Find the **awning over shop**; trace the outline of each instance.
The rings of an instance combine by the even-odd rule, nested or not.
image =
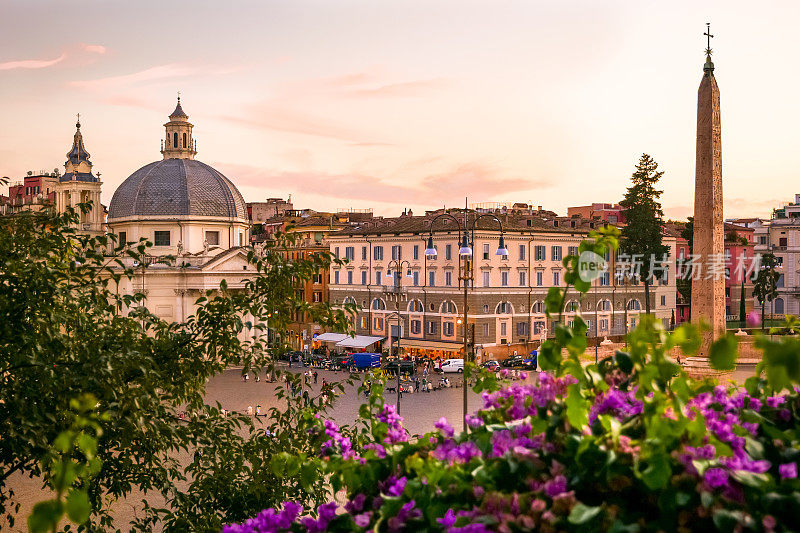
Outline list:
[[[348,336],[336,344],[337,347],[364,349],[368,346],[384,339],[384,337],[374,336],[365,336],[357,335],[353,338]]]
[[[409,348],[425,349],[449,351],[458,351],[463,348],[463,344],[456,342],[430,341],[432,340],[414,339],[402,338],[399,343],[400,347]]]
[[[312,340],[323,342],[330,342],[337,343],[345,339],[349,335],[341,333],[335,333],[329,332],[327,333],[323,333],[317,336]]]

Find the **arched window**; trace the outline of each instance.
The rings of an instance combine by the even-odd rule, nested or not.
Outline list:
[[[410,312],[417,313],[421,313],[425,310],[421,301],[417,299],[414,299],[409,302],[408,307],[408,311]]]
[[[638,299],[634,299],[629,301],[627,305],[627,309],[631,311],[637,311],[641,309],[641,304]]]
[[[567,302],[565,306],[564,311],[568,313],[574,313],[580,310],[580,308],[579,304],[577,300],[572,300],[568,302]]]
[[[605,299],[598,302],[598,311],[612,311],[612,305],[610,300],[606,299]]]
[[[173,135],[173,147],[177,147],[176,148],[179,146],[178,141],[178,135],[176,131]]]
[[[372,302],[372,309],[375,310],[386,310],[386,304],[384,300],[380,298],[374,298]]]
[[[440,309],[440,313],[445,314],[457,314],[457,307],[453,301],[448,300],[442,303]]]
[[[534,314],[544,314],[545,310],[544,302],[542,301],[537,301],[532,305],[531,312]]]
[[[187,146],[187,134],[185,133],[183,133],[183,148],[186,148]]]
[[[513,314],[513,307],[510,302],[501,302],[496,306],[495,314]]]
[[[782,298],[776,298],[774,301],[774,313],[780,315],[785,313],[785,308],[784,299]]]
[[[357,303],[355,299],[353,297],[349,296],[347,297],[345,297],[343,301],[343,305],[351,304],[356,305]]]

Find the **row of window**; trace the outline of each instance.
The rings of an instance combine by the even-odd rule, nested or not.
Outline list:
[[[167,230],[154,230],[153,242],[154,246],[171,246],[171,231]],[[219,246],[220,242],[220,231],[205,231],[205,240],[209,246]],[[126,231],[120,231],[118,234],[119,243],[127,243],[128,241]],[[239,246],[244,246],[244,234],[239,232]]]
[[[547,261],[547,246],[534,246],[534,261]],[[561,261],[563,257],[563,246],[550,246],[550,258],[554,261]],[[384,247],[380,245],[372,246],[372,259],[381,262],[384,258]],[[399,245],[391,245],[391,260],[403,260],[403,247]],[[453,260],[455,247],[453,244],[444,244],[444,260]],[[526,244],[518,244],[518,259],[523,262],[528,260]],[[344,259],[355,260],[355,246],[345,246],[344,251]],[[491,257],[491,248],[489,243],[483,243],[482,248],[482,258],[488,261]],[[419,260],[421,253],[420,245],[412,245],[412,260]],[[368,260],[368,246],[362,246],[360,255],[362,261]],[[567,246],[567,255],[578,255],[578,246]],[[334,256],[340,259],[340,247],[334,247]],[[502,259],[507,260],[509,256],[505,255]],[[433,247],[438,250],[438,244]]]
[[[446,300],[439,305],[438,312],[442,314],[458,314],[458,308],[452,300]],[[508,300],[497,304],[494,311],[495,314],[514,314],[514,307]],[[412,299],[407,306],[407,312],[412,313],[424,313],[424,306],[420,299]],[[386,301],[382,298],[374,298],[371,303],[370,308],[375,311],[385,311],[387,307]],[[609,312],[613,310],[612,302],[606,298],[597,302],[597,310],[603,312]],[[581,304],[576,300],[571,300],[565,304],[564,312],[578,312]],[[544,302],[540,300],[533,303],[531,307],[531,313],[538,314],[544,314],[545,310]],[[637,299],[630,299],[627,304],[627,309],[633,311],[641,310],[641,302]],[[354,297],[349,296],[344,299],[343,304],[358,305]],[[430,312],[435,312],[437,306],[433,303],[429,303]],[[483,309],[484,314],[489,314],[489,306],[484,304]],[[661,306],[666,305],[666,297],[661,295]],[[588,301],[586,311],[592,311],[591,306]],[[362,305],[367,305],[365,300]]]
[[[452,337],[456,335],[462,336],[461,326],[456,329],[454,322],[441,322],[441,332],[443,337]],[[501,338],[501,343],[505,344],[512,341],[508,338],[510,322],[500,322],[498,333]],[[527,337],[529,329],[529,324],[525,322],[516,322],[514,330],[517,337]],[[422,320],[413,319],[408,322],[411,335],[420,335],[422,328]],[[426,321],[425,331],[426,335],[437,335],[439,326],[439,321]],[[380,331],[384,330],[385,319],[381,317],[372,317],[372,331]],[[541,335],[546,326],[546,321],[533,321],[533,336]],[[610,320],[605,318],[599,320],[598,332],[609,332]],[[483,337],[488,337],[490,333],[490,323],[481,324]],[[367,329],[369,323],[367,317],[361,317],[361,329]],[[594,331],[594,323],[590,318],[586,324],[591,335]],[[637,318],[631,317],[629,321],[629,328],[636,328]],[[551,325],[551,331],[555,331],[558,321],[553,321]],[[392,333],[396,336],[396,326],[392,325]],[[573,321],[569,320],[568,324],[572,327]]]
[[[443,287],[453,286],[456,279],[451,271],[444,271]],[[518,287],[528,287],[527,271],[517,271]],[[610,272],[603,272],[598,278],[598,285],[603,286],[610,286]],[[544,272],[536,271],[534,278],[535,283],[531,286],[544,287]],[[510,286],[510,277],[508,271],[500,271],[500,286]],[[437,287],[437,279],[436,272],[432,270],[428,272],[428,287]],[[491,287],[490,271],[482,271],[482,287]],[[420,277],[418,271],[411,271],[411,282],[413,286],[420,286]],[[561,280],[560,271],[553,271],[552,276],[552,286],[559,286]],[[375,271],[375,285],[383,285],[383,275],[381,271]],[[368,271],[361,271],[360,280],[360,285],[368,285]],[[346,284],[353,285],[355,281],[353,270],[346,273]],[[339,270],[333,270],[333,284],[341,283]],[[663,286],[668,285],[669,278],[668,273],[664,272],[663,276],[658,283]],[[617,277],[617,285],[623,285],[624,275],[618,272]],[[635,277],[631,279],[630,284],[635,286],[639,285],[639,279]],[[392,277],[395,273],[391,270],[387,270],[387,277]],[[397,282],[391,281],[386,284],[393,284]]]

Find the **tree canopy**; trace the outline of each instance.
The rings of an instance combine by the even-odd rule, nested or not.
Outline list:
[[[243,290],[229,290],[225,283],[199,298],[196,313],[183,323],[165,322],[144,308],[142,294],[119,294],[118,281],[133,274],[122,259],[143,259],[151,243],[119,244],[112,235],[91,238],[77,234],[78,214],[73,211],[61,214],[48,210],[0,217],[0,494],[0,511],[12,525],[18,508],[8,478],[16,472],[39,477],[53,487],[58,473],[51,468],[56,456],[73,455],[79,465],[88,459],[85,448],[63,444],[75,434],[75,403],[92,397],[91,417],[83,407],[81,417],[98,421],[100,431],[79,439],[96,439],[96,460],[85,476],[75,476],[74,483],[85,496],[92,513],[81,525],[106,530],[113,528],[107,500],[127,496],[135,489],[164,496],[164,508],[147,507],[134,528],[145,529],[215,531],[226,521],[243,518],[290,495],[303,499],[319,497],[320,484],[312,476],[277,482],[267,465],[271,457],[291,449],[294,454],[305,452],[303,428],[308,422],[306,413],[289,405],[286,411],[272,413],[273,435],[267,443],[265,435],[247,416],[223,416],[220,407],[205,405],[203,398],[206,380],[233,364],[249,369],[272,368],[272,357],[264,334],[263,318],[270,314],[269,327],[281,332],[299,310],[310,314],[319,324],[344,331],[347,327],[345,314],[324,304],[311,305],[298,298],[297,284],[328,268],[334,259],[326,253],[289,261],[282,252],[290,243],[283,238],[248,256],[256,271]],[[200,449],[200,460],[185,466],[177,457]],[[177,414],[182,410],[188,414],[182,421]],[[245,322],[245,315],[262,319]]]

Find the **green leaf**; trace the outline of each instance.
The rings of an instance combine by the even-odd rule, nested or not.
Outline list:
[[[583,398],[579,384],[571,384],[568,389],[568,395],[566,399],[567,411],[567,417],[570,423],[574,428],[579,429],[585,427],[588,423],[588,410],[585,399]]]
[[[558,315],[562,312],[561,306],[564,294],[563,289],[556,287],[550,287],[545,298],[545,304],[547,313],[551,315]]]
[[[563,358],[560,348],[550,339],[542,344],[539,350],[538,362],[543,370],[556,370],[561,362]]]
[[[620,370],[626,374],[630,374],[633,369],[633,362],[630,356],[627,352],[617,351],[615,352],[614,359]]]
[[[43,533],[55,528],[63,514],[63,504],[58,500],[53,499],[40,502],[34,505],[31,515],[28,518],[28,527],[32,533]]]
[[[657,490],[665,487],[672,473],[669,455],[662,451],[659,451],[652,454],[647,460],[648,466],[641,475],[642,481],[652,490]]]
[[[78,524],[82,524],[88,520],[91,509],[88,494],[82,490],[72,490],[68,495],[66,501],[66,510],[67,514],[72,521]]]
[[[584,524],[588,522],[598,515],[602,511],[602,506],[588,506],[579,501],[572,509],[568,517],[569,523],[576,525]]]
[[[712,367],[719,370],[731,370],[735,369],[736,365],[738,341],[736,337],[732,335],[725,335],[712,343],[709,355],[709,360]]]

